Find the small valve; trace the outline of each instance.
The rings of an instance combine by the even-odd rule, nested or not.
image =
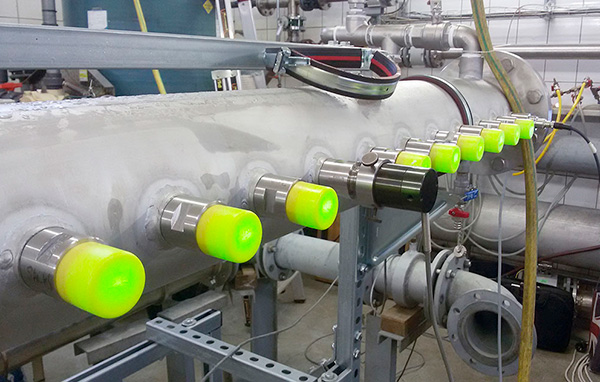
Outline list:
[[[469,218],[470,214],[469,212],[461,209],[462,208],[456,207],[451,209],[447,212],[453,217],[458,218],[465,219]]]

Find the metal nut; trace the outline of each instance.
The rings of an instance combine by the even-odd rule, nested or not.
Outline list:
[[[541,101],[543,97],[543,93],[540,91],[536,89],[532,90],[529,90],[526,95],[527,99],[530,104],[537,104]]]

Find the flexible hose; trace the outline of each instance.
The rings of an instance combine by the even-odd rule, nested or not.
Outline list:
[[[138,20],[140,27],[141,32],[148,32],[146,23],[142,8],[139,0],[133,0]],[[159,71],[155,69],[151,71],[153,75],[160,94],[166,94],[166,90]]]
[[[533,346],[537,266],[537,248],[538,244],[537,227],[537,187],[533,145],[531,140],[521,142],[522,154],[523,158],[526,199],[526,242],[524,280],[522,319],[522,327],[520,338],[518,382],[524,382],[529,381]],[[485,59],[502,89],[514,113],[523,113],[524,109],[518,97],[516,89],[510,80],[506,71],[500,62],[493,49],[485,14],[483,0],[471,0],[472,11],[479,40]]]

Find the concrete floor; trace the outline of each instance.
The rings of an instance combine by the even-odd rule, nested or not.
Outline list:
[[[331,333],[336,320],[337,288],[334,288],[331,292],[315,310],[294,328],[280,335],[279,340],[279,361],[301,370],[308,370],[312,365],[304,356],[305,347],[316,338]],[[411,359],[409,367],[425,362],[422,368],[405,374],[402,380],[408,382],[421,382],[446,381],[446,374],[434,339],[422,336],[417,340],[416,351]],[[568,352],[561,354],[538,350],[533,360],[531,375],[531,382],[555,382],[564,381],[563,374],[571,359],[573,350],[571,347]],[[46,380],[50,382],[62,380],[86,368],[87,364],[84,355],[74,356],[72,345],[68,345],[44,357]],[[307,299],[305,304],[295,304],[287,292],[279,297],[278,314],[279,328],[290,324],[309,307],[324,292],[328,285],[314,280],[309,277],[304,277],[304,284]],[[244,319],[240,296],[234,295],[232,304],[223,311],[224,315],[223,340],[236,344],[250,336],[250,330],[243,325]],[[496,381],[497,377],[487,377],[471,369],[455,354],[450,344],[445,342],[445,346],[456,381]],[[166,381],[166,364],[162,360],[127,378],[127,382],[141,382]],[[331,344],[333,337],[329,336],[317,342],[310,348],[309,357],[315,360],[331,356]],[[410,350],[406,350],[397,356],[400,369],[403,365]],[[28,381],[32,381],[31,366],[27,364],[24,368]],[[516,381],[516,375],[503,379],[508,382]],[[600,381],[600,376],[595,376],[595,381]],[[200,369],[197,363],[198,376]]]

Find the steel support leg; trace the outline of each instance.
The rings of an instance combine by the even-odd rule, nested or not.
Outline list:
[[[380,336],[381,318],[370,314],[366,317],[366,333],[365,364],[365,380],[372,381],[395,381],[397,353],[397,343],[394,339]]]
[[[363,296],[366,286],[363,280],[366,270],[364,266],[365,258],[369,252],[367,237],[368,233],[367,226],[367,209],[360,207],[356,207],[341,213],[340,257],[339,261],[338,300],[338,322],[336,330],[335,355],[336,363],[351,372],[348,381],[359,382],[360,376],[360,353],[362,333],[362,316]]]
[[[177,353],[172,353],[167,356],[167,366],[168,382],[195,382],[195,375],[194,362],[193,358]]]
[[[253,337],[271,332],[277,329],[276,299],[277,297],[277,283],[267,278],[259,278],[252,303],[252,317],[251,328]],[[277,359],[277,336],[273,335],[258,340],[252,341],[252,351],[265,357],[275,360]]]

